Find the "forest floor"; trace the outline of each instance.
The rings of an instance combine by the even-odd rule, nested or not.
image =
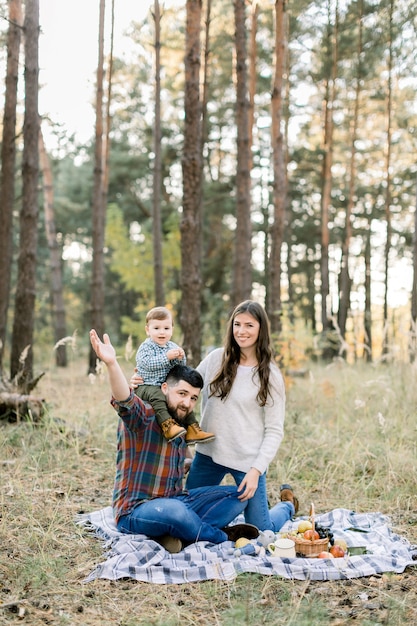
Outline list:
[[[74,523],[77,514],[101,508],[110,504],[114,471],[116,421],[110,402],[105,373],[91,379],[83,371],[87,362],[74,360],[65,370],[51,366],[38,387],[48,402],[48,413],[43,424],[0,422],[0,511],[0,624],[95,626],[99,624],[123,626],[150,625],[166,626],[199,624],[210,626],[252,625],[337,626],[346,624],[403,626],[417,623],[417,568],[410,567],[400,574],[388,573],[370,577],[332,582],[299,581],[252,574],[239,575],[233,582],[213,581],[181,585],[156,585],[125,579],[113,582],[100,579],[85,584],[84,579],[103,558],[103,544]],[[271,501],[276,500],[280,482],[293,482],[301,502],[300,514],[305,515],[312,500],[318,513],[341,507],[363,512],[380,511],[390,517],[393,531],[417,544],[416,405],[415,367],[409,365],[349,366],[340,362],[330,366],[310,365],[307,377],[288,381],[286,435],[277,458],[270,468],[268,480]],[[124,363],[127,375],[132,365]]]

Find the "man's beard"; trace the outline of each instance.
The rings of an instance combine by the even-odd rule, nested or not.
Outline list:
[[[186,410],[185,414],[181,416],[177,414],[177,408],[172,406],[167,401],[167,407],[169,412],[175,421],[181,424],[185,421],[189,414],[189,411]]]

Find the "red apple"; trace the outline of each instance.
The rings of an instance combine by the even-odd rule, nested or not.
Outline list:
[[[306,530],[303,535],[304,539],[311,540],[311,541],[318,540],[320,537],[318,532],[314,530],[310,529],[308,530]]]
[[[336,558],[344,557],[345,556],[345,552],[341,546],[337,545],[333,545],[330,549],[329,552]]]
[[[317,556],[317,558],[326,559],[333,559],[334,557],[331,553],[326,551],[321,551]]]

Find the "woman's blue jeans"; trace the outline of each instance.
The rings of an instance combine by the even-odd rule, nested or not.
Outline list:
[[[259,477],[258,487],[253,497],[247,501],[247,506],[244,511],[245,521],[255,525],[261,530],[271,530],[275,532],[279,531],[287,520],[291,519],[295,512],[292,502],[279,502],[269,510],[266,485],[266,475],[265,473]],[[219,485],[225,476],[229,474],[234,478],[237,487],[243,479],[246,473],[241,471],[231,469],[225,466],[217,464],[207,455],[196,452],[187,478],[186,487],[192,489],[206,485]]]
[[[163,497],[149,500],[137,506],[128,514],[120,518],[117,524],[118,531],[135,534],[144,534],[150,537],[157,537],[167,534],[180,539],[185,542],[204,541],[215,543],[220,543],[228,539],[226,533],[221,529],[228,525],[235,517],[242,513],[248,503],[238,501],[237,487],[231,486],[204,486],[200,488],[192,489],[187,493],[167,498]]]

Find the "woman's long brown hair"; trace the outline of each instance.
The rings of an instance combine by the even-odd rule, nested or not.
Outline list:
[[[257,396],[257,400],[260,406],[265,406],[269,392],[269,386],[270,366],[273,359],[273,353],[271,345],[270,326],[268,317],[263,307],[257,302],[251,300],[247,300],[236,306],[228,322],[224,343],[224,351],[220,370],[210,384],[210,395],[218,397],[224,400],[229,394],[237,372],[237,368],[240,362],[240,349],[233,335],[233,328],[235,317],[242,313],[248,313],[254,317],[260,324],[258,339],[256,345],[256,353],[257,363],[256,372],[259,377],[259,390]]]

